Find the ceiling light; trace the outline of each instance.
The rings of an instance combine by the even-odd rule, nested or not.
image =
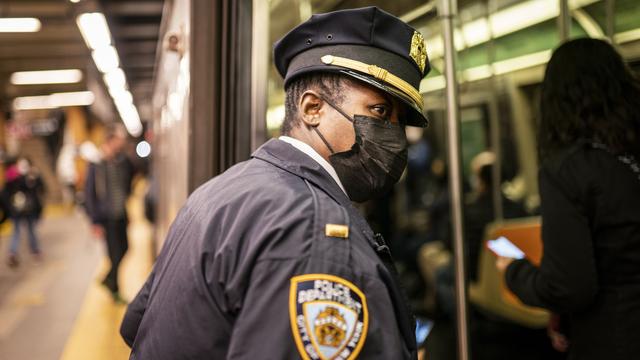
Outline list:
[[[84,106],[91,105],[94,101],[94,94],[90,91],[83,91],[79,92],[56,93],[49,95],[39,96],[19,97],[14,100],[13,105],[16,110],[48,109],[69,106]]]
[[[105,18],[103,14],[98,12],[92,13],[85,13],[77,17],[76,21],[82,35],[88,47],[94,50],[96,49],[105,47],[111,44],[111,38],[108,26]]]
[[[0,18],[0,32],[38,32],[41,28],[41,23],[38,19],[34,18]]]
[[[479,18],[461,25],[461,31],[455,30],[455,44],[456,50],[460,50],[487,42],[492,38],[498,38],[546,21],[558,17],[560,12],[559,2],[555,1],[543,0],[527,0],[508,7],[491,14],[488,18]],[[442,36],[438,35],[426,40],[427,46],[431,60],[443,56],[444,52],[444,47],[442,41]],[[600,0],[569,0],[569,6],[570,10],[580,9],[591,4],[598,2]]]
[[[142,141],[138,143],[136,147],[136,151],[137,155],[141,158],[145,158],[149,156],[151,152],[151,148],[150,144],[146,141]]]
[[[105,74],[104,75],[104,79],[105,83],[109,89],[124,89],[126,86],[126,78],[124,73],[122,69],[118,68]]]
[[[109,72],[117,69],[119,65],[119,61],[118,56],[116,49],[112,46],[106,46],[101,48],[96,49],[92,52],[92,56],[95,63],[99,71],[103,73],[109,73]]]
[[[81,1],[82,0],[70,0],[70,2],[75,3],[77,3]]]
[[[16,72],[11,75],[10,80],[12,84],[17,85],[44,84],[76,83],[82,81],[83,75],[81,71],[77,69],[67,69],[65,70],[54,70]]]
[[[125,90],[124,91],[120,91],[112,93],[111,94],[115,104],[118,106],[118,104],[124,104],[128,105],[133,103],[133,99],[132,95],[129,91]]]
[[[141,135],[143,128],[136,107],[132,104],[128,104],[116,103],[119,113],[127,130],[132,136],[136,137]]]

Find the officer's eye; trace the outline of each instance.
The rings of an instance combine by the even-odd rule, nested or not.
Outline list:
[[[370,107],[370,111],[379,118],[386,119],[390,118],[391,114],[391,110],[390,106],[383,104],[378,104]]]

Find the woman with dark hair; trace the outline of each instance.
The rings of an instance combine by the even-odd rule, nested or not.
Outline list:
[[[620,56],[608,42],[594,39],[579,39],[565,43],[555,51],[547,67],[542,88],[539,142],[542,163],[539,175],[542,217],[543,259],[538,268],[526,260],[498,259],[497,266],[504,271],[507,285],[525,304],[545,308],[560,316],[562,326],[549,330],[555,347],[568,349],[570,359],[631,359],[640,356],[640,168],[637,161],[640,157],[640,85]]]

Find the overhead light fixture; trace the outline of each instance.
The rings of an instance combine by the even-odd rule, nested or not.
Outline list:
[[[117,99],[121,99],[127,97],[128,99],[130,92],[124,87],[112,87],[108,89],[109,93],[114,100]],[[127,101],[130,102],[132,101]]]
[[[124,89],[126,86],[126,78],[124,73],[121,68],[116,68],[116,69],[104,74],[104,79],[105,83],[109,89]]]
[[[124,91],[119,91],[112,93],[111,94],[113,99],[116,104],[116,105],[121,104],[133,104],[133,98],[131,93],[127,90],[122,90]]]
[[[80,92],[76,92],[54,93],[49,95],[39,96],[17,97],[13,102],[13,106],[15,110],[53,109],[54,108],[70,106],[84,106],[91,105],[94,101],[94,94],[90,91],[82,91]]]
[[[488,78],[494,75],[501,75],[536,66],[542,65],[547,63],[551,57],[551,49],[529,54],[509,59],[479,66],[467,69],[462,71],[462,75],[460,83],[471,82]],[[446,85],[445,77],[441,75],[426,78],[421,81],[420,88],[421,93],[426,93],[444,89]]]
[[[70,2],[74,3],[78,3],[82,0],[70,0]]]
[[[455,46],[458,51],[487,42],[492,38],[498,38],[546,21],[558,17],[560,12],[559,2],[555,1],[542,0],[530,0],[521,2],[498,11],[489,16],[476,19],[461,25],[460,30],[456,29],[454,34],[455,38]],[[430,38],[426,42],[431,59],[441,57],[444,53],[444,48],[441,35]],[[570,10],[574,11],[599,1],[600,0],[569,0],[569,6]]]
[[[77,17],[76,21],[82,35],[88,47],[93,50],[105,47],[111,44],[111,38],[109,29],[105,18],[103,14],[98,12],[92,13],[84,13]]]
[[[100,48],[96,49],[92,52],[92,56],[98,70],[103,73],[109,73],[109,72],[117,69],[119,65],[119,60],[118,55],[116,49],[112,46],[107,46]]]
[[[98,12],[92,13],[85,13],[78,16],[76,21],[82,35],[87,45],[92,50],[92,57],[98,70],[104,74],[103,78],[120,116],[128,131],[132,136],[136,137],[141,134],[143,129],[137,109],[133,103],[133,98],[131,94],[127,89],[126,77],[123,71],[119,67],[119,59],[117,51],[112,43],[111,36],[107,22],[103,14]]]
[[[136,151],[137,155],[141,158],[145,158],[149,156],[151,152],[151,148],[150,144],[146,141],[142,140],[144,141],[139,142],[136,147]]]
[[[0,18],[0,32],[38,32],[41,28],[41,22],[36,18]]]
[[[83,77],[82,71],[75,69],[67,69],[63,70],[55,70],[33,71],[16,72],[11,75],[10,80],[13,85],[49,84],[76,83],[81,81]]]
[[[116,106],[127,130],[132,136],[136,137],[141,135],[143,128],[136,107],[132,104],[116,103]]]

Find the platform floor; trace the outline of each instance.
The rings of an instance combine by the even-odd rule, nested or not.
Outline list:
[[[14,270],[6,265],[10,230],[5,228],[0,239],[0,360],[19,359],[39,360],[62,359],[66,360],[107,359],[128,359],[129,349],[117,333],[126,307],[114,304],[107,290],[99,284],[109,265],[103,240],[91,237],[89,221],[79,209],[49,209],[37,229],[45,258],[39,263],[31,259],[25,237],[21,244],[20,254],[21,264]],[[129,250],[120,267],[120,285],[125,299],[132,299],[144,282],[152,266],[151,227],[143,218],[141,198],[144,191],[144,184],[139,184],[128,205],[131,222],[129,226]]]

